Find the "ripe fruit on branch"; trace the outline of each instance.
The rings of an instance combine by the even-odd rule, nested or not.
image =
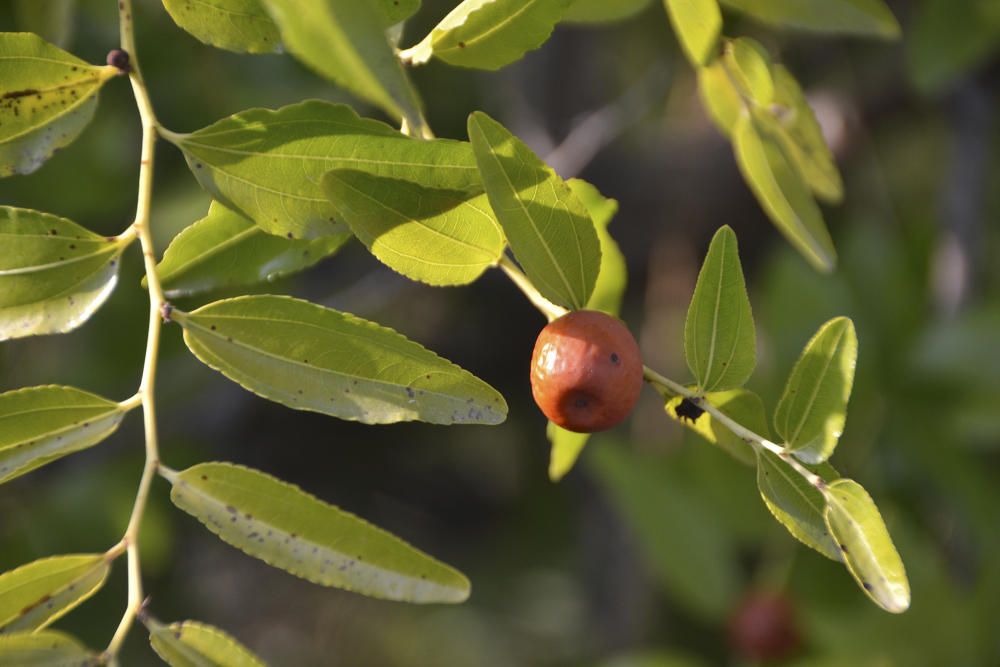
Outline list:
[[[549,323],[538,336],[532,356],[530,377],[533,395],[538,406],[551,421],[568,430],[585,433],[607,430],[618,424],[630,414],[638,399],[643,379],[643,367],[638,346],[634,338],[621,321],[598,311],[581,310],[569,313]]]
[[[773,661],[788,657],[800,646],[800,637],[791,601],[785,596],[778,593],[756,592],[747,596],[729,619],[729,634],[730,642],[735,651],[746,658],[759,661]]]

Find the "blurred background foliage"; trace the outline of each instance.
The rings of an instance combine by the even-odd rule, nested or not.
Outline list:
[[[623,317],[638,334],[647,364],[683,381],[682,320],[711,233],[729,223],[738,234],[757,322],[761,361],[750,385],[773,410],[785,377],[812,331],[833,315],[849,315],[857,324],[861,355],[845,433],[833,464],[868,487],[882,509],[912,581],[913,607],[901,617],[882,613],[859,592],[842,568],[796,543],[769,515],[757,496],[753,472],[667,420],[652,390],[626,425],[589,443],[576,469],[559,485],[548,482],[545,420],[531,402],[526,366],[543,319],[497,271],[467,289],[432,289],[406,280],[376,263],[358,243],[303,276],[259,288],[295,294],[390,325],[493,383],[511,403],[510,419],[501,427],[362,426],[281,407],[253,396],[201,366],[183,349],[176,326],[166,329],[159,390],[163,457],[175,469],[202,460],[232,460],[273,473],[396,533],[464,571],[474,581],[471,601],[455,608],[405,606],[313,586],[238,553],[168,506],[166,485],[158,479],[141,540],[148,591],[160,619],[195,618],[227,629],[275,665],[680,666],[743,664],[726,641],[727,619],[741,598],[756,590],[784,590],[795,606],[802,648],[783,664],[802,666],[987,666],[1000,664],[1000,521],[1000,262],[1000,112],[1000,6],[993,0],[891,1],[905,37],[894,43],[779,31],[727,13],[725,33],[759,38],[802,82],[840,162],[848,193],[844,205],[824,210],[842,259],[833,276],[816,274],[774,231],[738,174],[729,145],[709,124],[660,3],[634,2],[639,14],[602,26],[561,25],[545,47],[499,73],[472,72],[433,63],[412,73],[438,135],[463,138],[466,114],[481,108],[504,122],[565,176],[581,175],[622,205],[612,228],[628,259],[630,279]],[[142,463],[141,422],[135,414],[109,442],[0,487],[0,571],[49,554],[102,551],[118,539],[126,523]],[[283,56],[238,56],[206,47],[177,28],[155,0],[136,3],[141,60],[160,120],[173,131],[190,131],[251,106],[273,107],[313,97],[357,103]],[[140,132],[131,94],[123,80],[104,89],[98,116],[82,137],[33,176],[0,180],[0,202],[61,214],[103,234],[119,233],[132,219]],[[140,371],[147,315],[138,253],[129,252],[115,296],[75,334],[11,341],[0,347],[0,391],[44,383],[70,384],[121,400],[134,392]],[[173,148],[160,145],[153,224],[159,247],[206,212],[209,202]],[[97,63],[118,43],[115,2],[79,0],[68,31],[48,33],[77,55]],[[59,623],[95,646],[106,645],[125,601],[125,569],[120,562],[102,593]],[[451,7],[447,0],[426,0],[401,41],[415,43]],[[0,3],[0,29],[24,29],[33,4],[65,0]],[[139,627],[129,637],[124,665],[155,663]]]

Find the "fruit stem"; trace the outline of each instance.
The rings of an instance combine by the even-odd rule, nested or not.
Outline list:
[[[531,302],[550,322],[566,314],[568,310],[551,302],[543,296],[510,257],[505,254],[498,261],[498,266],[524,294]]]

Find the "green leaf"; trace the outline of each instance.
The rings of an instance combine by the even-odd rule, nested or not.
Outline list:
[[[68,332],[83,324],[105,301],[116,285],[118,258],[128,241],[97,235],[69,220],[40,212],[10,207],[0,207],[0,290],[0,341],[27,336]]]
[[[264,667],[265,663],[248,649],[228,634],[219,629],[209,625],[193,621],[176,622],[166,626],[147,616],[143,616],[142,620],[149,630],[150,644],[158,656],[171,667]]]
[[[836,252],[820,211],[808,188],[794,169],[777,138],[764,126],[747,115],[742,115],[734,128],[733,137],[736,159],[742,174],[762,206],[776,226],[817,270],[830,272],[836,264]]]
[[[279,27],[283,41],[293,55],[318,73],[382,109],[394,119],[404,121],[418,132],[424,129],[420,102],[385,34],[386,18],[378,4],[353,0],[312,0],[308,3],[297,0],[261,0]]]
[[[257,471],[226,463],[205,463],[167,476],[172,485],[171,498],[175,505],[197,518],[224,541],[269,564],[317,584],[351,590],[371,597],[418,603],[457,603],[468,599],[470,584],[461,573],[423,553],[394,536],[353,515],[321,501],[292,485]]]
[[[606,0],[574,0],[564,13],[562,21],[574,23],[601,23],[618,21],[630,18],[638,14],[652,4],[652,0],[617,0],[613,3]]]
[[[720,391],[740,387],[749,379],[756,365],[756,342],[753,319],[738,252],[736,235],[727,224],[720,228],[714,236],[701,269],[685,323],[685,352],[688,366],[701,390],[705,392]]]
[[[485,382],[394,331],[352,315],[288,297],[261,295],[217,301],[188,314],[175,311],[173,318],[183,326],[185,343],[200,360],[258,395],[296,409],[314,411],[349,420],[373,424],[417,420],[439,424],[467,423],[498,424],[505,420],[507,407],[503,397]]]
[[[418,64],[426,62],[433,56],[453,65],[494,71],[522,58],[526,52],[536,49],[546,41],[573,0],[465,0],[447,15],[420,43],[400,55],[404,60]]]
[[[205,44],[239,53],[278,53],[282,51],[281,38],[277,27],[259,0],[163,0],[164,6],[177,25]]]
[[[788,70],[781,65],[775,65],[772,71],[775,89],[774,102],[777,106],[775,125],[781,130],[774,133],[781,139],[787,154],[807,184],[819,198],[832,203],[840,202],[843,197],[843,186],[839,171],[813,112],[798,83]]]
[[[524,144],[493,119],[480,111],[469,116],[468,130],[491,205],[503,227],[515,256],[541,294],[554,303],[572,309],[583,308],[591,296],[601,264],[600,242],[589,213],[562,179]]]
[[[796,457],[808,463],[817,463],[827,460],[833,452],[842,433],[846,419],[846,410],[853,383],[858,345],[853,323],[848,317],[837,317],[825,323],[808,343],[793,369],[775,412],[775,428]]]
[[[116,431],[126,411],[119,404],[73,387],[40,386],[0,393],[0,483],[8,481],[64,456],[85,449],[102,441]]]
[[[59,556],[37,560],[0,575],[0,634],[22,631],[34,631],[44,628],[64,615],[97,592],[105,581],[110,569],[110,560],[103,553]]]
[[[266,231],[276,235],[309,238],[338,235],[346,228],[334,221],[335,209],[323,192],[320,181],[325,172],[339,168],[363,170],[376,175],[410,181],[428,187],[475,193],[483,190],[470,144],[447,140],[422,141],[409,138],[382,122],[361,118],[348,106],[312,100],[274,110],[252,109],[221,120],[189,135],[164,134],[183,151],[193,174],[213,198],[251,218]]]
[[[891,39],[899,38],[901,32],[897,20],[882,0],[721,0],[725,5],[763,21],[777,26],[824,32],[850,34]]]
[[[830,532],[839,544],[849,571],[868,596],[884,610],[894,613],[901,613],[908,609],[910,602],[910,590],[903,563],[893,543],[883,520],[871,497],[858,483],[848,479],[838,479],[828,486],[825,519]]]
[[[712,444],[716,445],[741,462],[751,466],[753,462],[753,454],[749,445],[716,420],[707,412],[703,412],[695,419],[681,416],[677,411],[684,398],[676,395],[665,403],[665,410],[669,416],[692,430]],[[757,434],[767,437],[768,433],[766,412],[759,396],[749,390],[741,389],[731,390],[706,394],[703,399],[726,415]]]
[[[598,236],[601,250],[601,261],[599,273],[592,293],[586,307],[592,310],[598,310],[615,316],[619,315],[627,281],[627,266],[625,258],[617,243],[608,231],[608,226],[619,208],[616,200],[604,197],[593,185],[580,179],[572,179],[566,182],[591,216]]]
[[[757,452],[757,484],[765,504],[774,517],[798,540],[832,560],[842,561],[841,552],[825,523],[824,516],[826,501],[823,494],[778,456],[769,451],[759,448]],[[823,469],[814,471],[826,480],[833,479],[838,476],[828,464],[824,464]]]
[[[700,96],[710,118],[725,136],[730,137],[738,120],[743,112],[744,102],[726,70],[721,58],[697,69]]]
[[[157,268],[161,285],[169,299],[217,289],[247,285],[274,280],[303,270],[336,253],[351,236],[348,232],[311,240],[286,239],[266,233],[251,220],[213,200],[206,216],[185,229],[172,240]]]
[[[750,38],[743,37],[726,41],[722,62],[732,80],[744,96],[765,107],[773,102],[775,87],[771,72],[771,58],[766,49],[758,42]]]
[[[97,94],[104,83],[119,72],[113,67],[91,65],[29,33],[0,33],[0,177],[33,173],[58,149],[69,145],[83,130],[93,116],[97,106]]]
[[[389,26],[402,22],[414,15],[420,8],[421,4],[421,0],[378,0],[378,4],[385,18],[386,25]]]
[[[21,667],[94,667],[102,663],[98,656],[82,645],[75,638],[57,631],[47,630],[42,632],[28,633],[0,634],[0,664]]]
[[[572,469],[584,447],[592,434],[572,432],[562,428],[553,422],[548,422],[547,431],[547,436],[551,444],[550,462],[548,472],[551,481],[558,482]]]
[[[672,25],[685,54],[694,65],[705,65],[713,57],[722,26],[722,16],[717,0],[663,0]]]
[[[323,186],[340,219],[347,223],[354,235],[383,263],[407,277],[433,285],[461,285],[473,282],[488,268],[496,265],[506,246],[506,239],[485,194],[469,197],[460,192],[426,188],[414,183],[381,177],[354,170],[333,170],[323,177]]]
[[[971,0],[958,5],[952,0],[925,0],[914,8],[907,29],[906,43],[908,72],[910,77],[922,92],[931,94],[943,92],[958,79],[987,62],[1000,50],[1000,13],[994,0]]]
[[[42,2],[35,0],[15,0],[14,7],[18,27],[25,32],[35,33],[47,41],[65,49],[72,37],[77,5],[76,0],[46,0]]]

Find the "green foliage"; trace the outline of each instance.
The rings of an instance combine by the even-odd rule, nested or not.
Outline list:
[[[177,25],[201,41],[215,47],[241,53],[278,53],[282,51],[281,37],[278,28],[271,19],[261,0],[199,0],[195,2],[188,0],[163,0],[164,6]]]
[[[666,401],[664,407],[667,415],[695,432],[710,443],[716,445],[737,460],[748,465],[753,465],[753,454],[745,441],[719,422],[708,412],[703,412],[696,418],[692,419],[680,416],[677,411],[684,398],[680,396],[676,396]],[[733,389],[725,391],[706,393],[703,399],[724,414],[757,433],[766,437],[768,432],[766,414],[763,403],[759,396],[746,389]]]
[[[756,364],[756,339],[752,314],[738,253],[736,235],[729,226],[723,226],[714,236],[701,270],[687,315],[684,338],[687,363],[701,391],[707,392],[722,391],[740,387],[750,378]]]
[[[51,557],[35,561],[0,575],[0,635],[24,631],[36,631],[46,627],[96,593],[102,586],[110,570],[110,560],[105,554],[83,554]]]
[[[729,76],[741,95],[762,108],[771,104],[774,98],[775,84],[771,74],[771,59],[765,48],[758,42],[750,38],[741,37],[727,42],[723,54],[723,62]]]
[[[469,596],[470,584],[463,575],[384,531],[350,514],[319,500],[296,487],[254,470],[226,463],[203,463],[178,473],[165,473],[172,485],[171,500],[180,508],[195,517],[224,541],[273,566],[318,584],[346,589],[379,598],[420,603],[455,603],[464,601]]]
[[[548,472],[550,480],[557,483],[573,468],[589,439],[591,434],[568,431],[550,421],[547,426],[546,434],[551,444],[550,462]]]
[[[574,309],[584,308],[590,298],[601,266],[600,242],[588,211],[562,179],[523,143],[493,119],[481,112],[475,112],[469,117],[468,130],[490,202],[505,232],[515,256],[543,296],[558,305]]]
[[[118,427],[126,410],[121,405],[72,387],[42,386],[6,392],[0,395],[0,484],[13,479],[64,456],[95,445],[111,435]]]
[[[957,78],[985,62],[1000,49],[1000,12],[993,0],[966,0],[958,8],[952,0],[924,0],[915,8],[906,43],[910,78],[926,93],[939,92]]]
[[[336,211],[323,192],[320,179],[333,168],[363,170],[378,176],[414,182],[422,186],[467,192],[483,191],[470,145],[448,140],[420,141],[406,137],[384,123],[359,117],[349,106],[311,100],[276,110],[252,109],[229,117],[194,133],[184,135],[166,134],[184,153],[193,174],[212,197],[247,216],[269,233],[301,239],[342,234],[345,226],[335,221]]]
[[[150,644],[160,658],[172,667],[201,667],[207,665],[222,667],[264,667],[265,663],[232,637],[215,627],[193,621],[174,622],[166,626],[147,616],[142,619],[149,631]]]
[[[418,184],[377,176],[354,170],[333,170],[323,177],[323,187],[340,220],[346,222],[355,236],[383,263],[409,278],[433,285],[461,285],[473,282],[488,268],[496,265],[506,246],[504,234],[484,193],[470,197],[461,192],[425,188]]]
[[[102,663],[98,656],[85,647],[74,638],[61,632],[48,630],[43,632],[0,634],[0,664],[22,667],[95,667]]]
[[[606,0],[574,0],[563,14],[563,21],[581,23],[585,24],[610,22],[623,20],[634,16],[653,4],[653,0],[617,0],[613,3]]]
[[[505,420],[508,408],[502,396],[482,380],[392,330],[354,316],[289,297],[262,295],[217,301],[190,313],[175,311],[173,318],[183,326],[185,343],[200,360],[256,394],[295,409],[319,412],[344,419],[372,424],[417,420],[438,424],[498,424]]]
[[[172,240],[156,268],[165,294],[171,298],[191,295],[218,289],[244,286],[277,279],[306,269],[336,253],[351,237],[347,232],[310,240],[287,239],[267,233],[248,218],[213,200],[206,216],[185,229]]]
[[[0,177],[33,173],[58,149],[70,144],[83,130],[92,118],[97,106],[97,94],[105,82],[118,73],[114,68],[93,66],[29,33],[0,33]]]
[[[827,502],[825,520],[830,533],[839,545],[848,568],[859,585],[874,602],[887,611],[894,613],[906,611],[910,604],[910,590],[904,567],[878,510],[868,493],[853,480],[839,479],[830,484],[826,493]]]
[[[888,39],[897,39],[900,35],[900,26],[891,11],[882,0],[720,0],[726,5],[760,20],[777,26],[825,32],[853,34]]]
[[[522,58],[526,52],[537,48],[545,42],[573,0],[465,0],[457,6],[418,44],[405,52],[401,57],[418,65],[436,57],[452,65],[489,70],[496,70]]]
[[[47,41],[52,43],[62,48],[67,48],[73,34],[73,26],[77,13],[77,0],[47,0],[41,3],[34,0],[14,0],[14,8],[18,26],[23,31],[37,34]]]
[[[689,60],[696,65],[703,65],[711,59],[715,51],[722,25],[722,17],[717,0],[663,0],[675,32]]]
[[[724,135],[730,137],[744,109],[743,99],[733,83],[721,58],[717,58],[704,66],[698,68],[697,72],[700,96],[710,118]]]
[[[775,428],[796,457],[808,463],[817,463],[827,460],[833,452],[842,433],[846,419],[846,410],[853,383],[857,354],[857,339],[851,319],[838,317],[824,324],[807,345],[792,371],[775,412]]]
[[[117,279],[118,259],[129,239],[103,237],[89,231],[67,219],[35,211],[10,207],[0,207],[0,234],[5,252],[0,258],[0,341],[28,336],[71,331],[85,322],[105,301],[113,289]]]

